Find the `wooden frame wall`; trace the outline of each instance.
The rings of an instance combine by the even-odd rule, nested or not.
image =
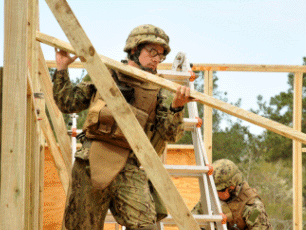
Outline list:
[[[1,164],[1,198],[0,207],[2,211],[0,218],[1,229],[42,229],[41,194],[41,169],[42,165],[41,142],[37,140],[41,127],[50,146],[53,146],[53,150],[62,183],[67,193],[71,163],[69,142],[67,132],[60,113],[54,106],[50,89],[50,83],[45,79],[49,78],[47,66],[40,49],[35,40],[35,32],[38,27],[38,0],[5,0],[5,34],[3,84],[2,123]],[[191,96],[200,100],[205,106],[206,133],[205,137],[207,152],[211,151],[211,108],[215,108],[285,136],[293,139],[294,163],[293,167],[294,191],[294,229],[302,229],[302,205],[301,142],[306,143],[306,135],[301,132],[301,103],[302,73],[306,72],[306,67],[302,66],[233,65],[203,64],[194,64],[193,70],[205,71],[205,75],[207,79],[205,94],[191,91]],[[145,74],[141,71],[122,64],[103,56],[98,56],[66,2],[59,0],[56,7],[52,0],[46,0],[70,41],[81,41],[73,44],[76,51],[69,45],[68,50],[78,54],[82,59],[86,68],[91,75],[98,89],[105,89],[100,92],[113,110],[119,110],[118,114],[113,114],[124,133],[140,133],[138,138],[132,138],[128,140],[156,188],[165,200],[171,214],[181,229],[199,229],[199,228],[180,196],[172,186],[173,184],[168,174],[162,178],[155,178],[156,174],[162,175],[166,172],[158,158],[155,158],[154,149],[148,147],[148,142],[138,127],[132,130],[137,121],[132,113],[117,92],[118,91],[110,76],[107,84],[95,76],[99,74],[109,75],[105,66],[114,68],[134,77],[154,83],[171,91],[176,91],[177,84],[159,78],[151,74]],[[294,101],[294,129],[288,127],[219,101],[211,97],[212,93],[212,71],[246,71],[269,72],[295,72]],[[45,115],[44,108],[40,115],[44,122],[40,126],[37,111],[37,103],[34,97],[34,93],[40,90],[40,86],[47,86],[42,88],[49,110],[54,113],[51,117],[53,125],[55,124],[59,142],[60,154],[55,150],[57,145]],[[130,125],[123,124],[120,119],[132,121]],[[104,95],[104,90],[111,92],[112,97]],[[72,27],[65,22],[68,17],[72,23]],[[123,119],[120,113],[123,108],[126,115]],[[55,46],[61,48],[67,48],[65,44]],[[141,140],[141,144],[135,143],[133,139]],[[168,64],[159,66],[164,69]],[[44,81],[44,84],[40,85],[39,81]],[[171,196],[166,195],[171,191]],[[115,104],[120,105],[119,109]],[[89,51],[84,53],[84,49]],[[38,82],[36,76],[40,78]]]

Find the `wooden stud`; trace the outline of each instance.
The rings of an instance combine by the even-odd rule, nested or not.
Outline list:
[[[205,163],[212,163],[212,107],[210,107],[206,105],[204,105],[204,127],[203,132],[204,144],[208,160],[209,161]],[[213,71],[204,71],[204,93],[210,96],[213,96]]]
[[[2,102],[3,86],[2,81],[3,83],[3,67],[0,67],[0,143],[2,143],[2,137],[1,139],[2,135]],[[0,148],[0,173],[1,171],[1,146]],[[1,174],[0,176],[0,186],[1,184]],[[1,185],[0,187],[0,195],[1,193]],[[1,227],[1,222],[0,225]]]
[[[27,92],[27,35],[27,1],[21,0],[12,1],[10,0],[5,0],[4,5],[4,18],[5,22],[4,29],[4,65],[3,86],[2,115],[2,132],[1,155],[1,196],[0,207],[1,213],[0,218],[1,230],[24,229],[25,225],[25,213],[29,208],[25,206],[26,158],[26,114],[27,108],[26,104]]]
[[[303,203],[302,188],[302,145],[300,141],[293,140],[293,230],[303,230],[302,221],[302,209]],[[295,73],[294,80],[293,115],[293,128],[298,131],[301,131],[302,121],[302,97],[303,77],[303,73],[299,72]]]
[[[188,208],[162,164],[159,158],[131,110],[121,93],[107,68],[103,63],[84,31],[80,25],[66,1],[60,0],[55,2],[51,0],[46,0],[47,3],[66,35],[74,47],[79,57],[82,61],[102,97],[112,112],[115,119],[128,141],[131,147],[147,173],[148,176],[165,203],[169,211],[175,220],[179,228],[183,230],[200,229],[197,223],[194,219]]]
[[[49,150],[53,157],[59,177],[66,195],[67,195],[69,184],[70,174],[70,170],[67,170],[67,165],[66,165],[61,153],[59,150],[55,137],[47,116],[46,113],[42,113],[41,116],[42,120],[39,122],[43,123],[41,124],[41,128],[43,132],[47,142]]]
[[[62,114],[59,110],[53,98],[52,84],[50,75],[47,67],[45,61],[41,48],[39,48],[38,60],[39,77],[42,88],[47,106],[51,119],[57,138],[61,152],[63,156],[64,161],[68,171],[70,171],[72,166],[72,158],[71,156],[72,152],[70,143],[71,141],[68,134],[64,120]]]
[[[27,129],[28,134],[27,137],[27,165],[28,163],[27,171],[30,177],[29,182],[26,187],[28,194],[26,199],[29,204],[30,211],[26,223],[26,228],[31,229],[38,229],[40,224],[41,216],[44,213],[39,213],[42,202],[40,199],[40,189],[39,189],[41,181],[40,176],[44,176],[40,172],[40,162],[41,164],[40,155],[41,157],[40,143],[42,136],[37,119],[36,113],[42,108],[44,108],[44,104],[41,104],[41,100],[35,100],[33,94],[35,92],[39,92],[40,90],[37,74],[37,47],[39,43],[36,40],[36,31],[38,28],[38,0],[28,0],[27,35],[27,60],[29,71],[29,75],[28,80],[33,87],[34,92],[30,95],[28,93],[28,102],[27,102],[29,109],[27,115],[28,124]]]

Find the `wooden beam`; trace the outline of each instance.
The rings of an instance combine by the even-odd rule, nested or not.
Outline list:
[[[231,71],[252,72],[306,72],[306,66],[292,65],[263,65],[257,64],[259,65],[245,64],[221,64],[201,63],[193,63],[192,71]],[[158,69],[163,70],[170,70],[173,64],[169,63],[163,63],[159,64]]]
[[[41,123],[41,128],[43,132],[47,142],[49,148],[54,160],[57,172],[66,195],[68,190],[70,177],[70,170],[68,170],[62,155],[57,144],[56,139],[55,137],[47,116],[45,112],[44,111],[41,115],[42,120],[40,121]]]
[[[3,87],[3,83],[2,85],[3,79],[3,67],[0,67],[0,143],[2,143],[2,137],[1,139],[2,135],[2,101]],[[0,173],[1,171],[1,146],[0,148]],[[0,195],[1,193],[1,174],[0,176]],[[1,222],[0,225],[1,227]]]
[[[300,141],[293,140],[293,230],[303,230],[302,221],[303,223],[302,214],[303,199],[302,192],[302,166],[303,168],[302,161],[302,145]],[[298,131],[301,131],[302,123],[302,103],[303,73],[299,72],[300,73],[295,73],[294,80],[293,115],[293,128]]]
[[[191,91],[190,95],[194,98],[197,98],[199,103],[210,106],[213,108],[229,114],[241,119],[262,127],[286,137],[299,141],[306,144],[306,134],[303,133],[285,125],[279,123],[263,117],[230,104],[224,102],[202,93],[195,91]],[[132,77],[145,81],[149,81],[170,91],[175,92],[178,86],[179,85],[175,83],[133,67],[124,64],[104,56],[100,55],[100,58],[104,64],[108,67],[119,71]],[[54,42],[53,46],[62,49],[67,49],[71,54],[76,54],[76,53],[70,44],[62,41],[57,43]],[[43,41],[40,36],[40,41],[47,44],[48,40]],[[46,34],[45,38],[49,37]]]
[[[41,219],[43,214],[40,210],[42,205],[40,189],[41,183],[41,177],[45,175],[40,173],[41,155],[40,141],[43,136],[40,129],[36,114],[38,111],[44,108],[44,104],[38,99],[34,99],[34,93],[39,92],[40,90],[37,74],[38,70],[37,65],[37,47],[39,44],[36,40],[36,32],[38,29],[38,0],[28,0],[27,35],[27,61],[29,70],[28,85],[31,84],[34,91],[33,91],[31,95],[28,94],[27,103],[29,108],[27,115],[27,150],[27,172],[30,176],[29,182],[26,187],[27,195],[26,201],[29,202],[29,214],[27,219],[26,217],[26,229],[39,229]]]
[[[226,71],[249,72],[288,72],[286,73],[293,72],[306,72],[306,68],[305,66],[293,65],[260,65],[238,64],[206,64],[194,63],[192,69],[194,71]],[[159,64],[157,69],[160,70],[171,70],[172,68],[172,63],[162,63],[160,64]],[[84,68],[84,67],[82,63],[83,62],[77,61],[68,66],[71,68]],[[47,60],[46,62],[48,67],[51,68],[56,68],[56,64],[55,61],[51,60]],[[43,34],[39,34],[38,41],[41,37],[41,42],[43,42]],[[51,43],[49,45],[53,46]]]
[[[62,114],[55,103],[53,98],[53,94],[51,78],[50,74],[45,62],[41,47],[39,47],[38,54],[38,61],[39,77],[42,88],[43,94],[44,92],[44,97],[51,119],[57,138],[61,152],[63,156],[67,170],[70,172],[72,165],[72,156],[71,143]]]
[[[45,0],[68,38],[75,49],[77,54],[89,73],[93,82],[97,87],[98,91],[112,112],[112,114],[128,141],[138,159],[147,173],[148,176],[165,203],[169,211],[180,229],[185,230],[196,229],[200,230],[199,225],[197,224],[188,208],[175,186],[147,137],[121,93],[107,68],[103,63],[84,31],[77,20],[67,2],[63,0],[54,1],[50,0]]]
[[[27,92],[27,28],[27,1],[21,0],[12,1],[10,0],[5,0],[4,5],[4,38],[4,61],[3,86],[2,117],[2,131],[1,154],[1,196],[0,207],[1,213],[0,218],[1,230],[20,229],[24,229],[25,225],[25,206],[26,158],[26,116],[27,108],[26,104]]]
[[[42,110],[40,114],[40,126],[43,133],[46,139],[49,148],[54,160],[57,172],[59,176],[62,185],[66,195],[67,193],[69,184],[70,176],[70,172],[68,172],[67,167],[63,159],[62,155],[56,142],[56,138],[55,137],[47,116],[45,112],[45,110]],[[35,100],[33,94],[33,89],[30,77],[28,77],[28,97],[31,102],[27,104],[30,104],[34,106],[31,109],[33,112],[34,119],[33,120],[37,122],[38,118],[35,109]],[[40,229],[39,226],[35,226],[37,227],[33,229]],[[38,221],[39,225],[41,224]]]
[[[208,162],[208,163],[212,164],[212,124],[213,120],[212,113],[212,107],[210,107],[206,105],[204,105],[204,125],[203,132],[204,144],[207,156]],[[204,71],[204,93],[210,96],[213,96],[213,71]]]
[[[41,209],[40,205],[44,202],[41,201],[41,189],[43,184],[41,184],[41,179],[44,178],[44,174],[40,172],[41,170],[41,161],[40,156],[41,152],[40,139],[39,120],[37,114],[37,105],[36,101],[34,97],[34,91],[32,81],[30,75],[30,71],[28,71],[27,82],[27,142],[27,175],[26,177],[29,188],[26,189],[26,205],[29,209],[28,213],[25,213],[25,221],[26,229],[38,229],[41,224],[41,218],[39,210]]]

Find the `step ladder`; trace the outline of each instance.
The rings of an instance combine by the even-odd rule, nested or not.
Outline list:
[[[202,120],[199,118],[197,104],[196,102],[190,102],[187,104],[188,108],[188,113],[189,117],[183,119],[184,123],[185,131],[191,131],[196,163],[194,166],[188,165],[166,165],[164,160],[163,162],[166,169],[171,176],[182,177],[194,177],[199,179],[199,184],[201,195],[201,201],[204,215],[194,215],[194,217],[200,226],[205,228],[205,230],[227,230],[226,223],[226,217],[222,212],[221,205],[217,193],[216,187],[212,176],[213,170],[212,166],[210,166],[205,150],[201,130]],[[196,77],[195,73],[191,70],[190,64],[184,52],[179,52],[175,58],[171,70],[158,70],[158,74],[162,74],[164,78],[189,87],[194,91],[194,81]],[[72,114],[71,117],[73,121],[71,130],[68,130],[68,134],[72,136],[72,147],[73,157],[76,150],[76,141],[74,137],[78,134],[82,132],[82,130],[76,129],[76,114]],[[170,215],[158,223],[158,230],[164,230],[166,225],[176,225],[172,217]],[[126,228],[117,224],[110,211],[109,210],[104,223],[111,223],[115,224],[115,230],[125,230]],[[164,153],[166,154],[167,147]]]
[[[222,230],[226,230],[226,218],[222,211],[215,184],[212,176],[213,170],[208,161],[204,146],[201,130],[202,120],[199,118],[197,104],[196,102],[189,102],[187,105],[189,118],[184,118],[185,130],[190,132],[191,130],[196,162],[196,166],[184,165],[164,165],[170,175],[180,177],[195,177],[199,179],[199,184],[201,195],[201,201],[204,215],[193,215],[201,227],[203,227],[207,230],[211,230],[215,229]],[[167,79],[174,81],[187,86],[192,90],[194,90],[194,85],[195,75],[192,71],[188,60],[184,52],[179,52],[175,58],[171,70],[158,71],[158,73],[163,75]],[[175,224],[171,216],[167,216],[158,226],[160,230],[164,230],[164,225],[169,224]]]

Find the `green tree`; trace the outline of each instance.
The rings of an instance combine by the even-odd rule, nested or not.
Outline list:
[[[258,95],[258,110],[252,110],[252,111],[265,117],[285,125],[292,127],[293,115],[293,84],[294,76],[291,72],[288,76],[288,84],[289,88],[286,92],[282,92],[275,96],[271,98],[269,104],[266,102],[264,102],[262,96]],[[266,153],[265,155],[267,160],[273,162],[282,159],[286,160],[291,163],[292,155],[292,140],[270,131],[266,131],[264,134],[265,138]],[[306,125],[305,121],[306,115],[306,82],[305,78],[306,74],[303,75],[302,116],[302,132],[306,133]],[[306,65],[306,56],[303,59],[303,65]]]

